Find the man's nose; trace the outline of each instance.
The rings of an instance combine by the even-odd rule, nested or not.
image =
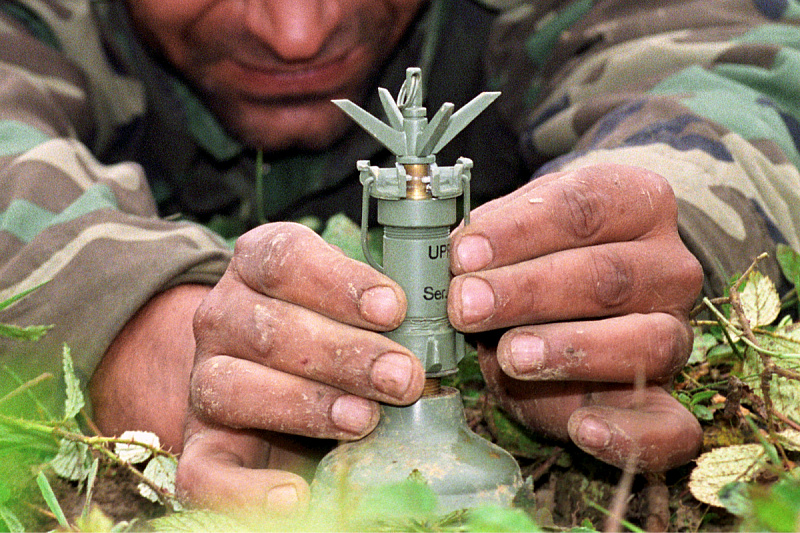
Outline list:
[[[249,30],[271,48],[272,52],[282,60],[288,62],[301,62],[315,58],[324,48],[326,42],[339,24],[342,12],[339,0],[246,0],[246,25]]]

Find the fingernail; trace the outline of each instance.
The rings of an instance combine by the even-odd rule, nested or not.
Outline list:
[[[522,334],[518,334],[512,340],[510,346],[510,362],[516,374],[522,375],[541,370],[544,360],[544,342],[542,338],[534,335]]]
[[[371,402],[365,399],[351,395],[343,395],[336,399],[333,404],[331,410],[331,418],[334,424],[341,429],[356,434],[361,434],[370,429],[373,424],[373,420],[376,414]]]
[[[402,398],[408,389],[410,384],[412,372],[412,363],[408,356],[399,353],[389,352],[379,357],[373,364],[370,375],[372,383],[378,390],[384,393],[397,398]]]
[[[299,496],[297,488],[294,484],[286,484],[274,487],[269,490],[267,494],[267,502],[270,510],[284,510],[295,507],[299,502]]]
[[[493,314],[495,303],[494,294],[491,287],[485,280],[475,277],[468,277],[462,282],[461,289],[461,308],[462,318],[465,323],[471,323],[486,319]]]
[[[467,235],[460,240],[456,249],[456,254],[459,264],[464,270],[468,272],[480,270],[488,265],[493,258],[493,252],[489,242],[486,238],[480,235]]]
[[[592,416],[586,416],[581,422],[576,435],[577,444],[586,447],[594,449],[598,449],[606,447],[610,444],[612,435],[609,427],[606,422]]]
[[[384,286],[377,286],[366,290],[362,293],[359,304],[359,310],[362,317],[366,320],[373,323],[381,325],[389,325],[394,323],[398,316],[399,312],[399,305],[397,297],[395,293],[391,288]]]

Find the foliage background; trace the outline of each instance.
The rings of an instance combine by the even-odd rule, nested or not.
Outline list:
[[[703,299],[693,313],[695,344],[691,358],[676,380],[673,394],[698,418],[704,429],[703,453],[695,462],[662,475],[633,476],[599,462],[570,445],[544,440],[511,421],[486,392],[474,354],[468,354],[449,384],[462,390],[469,427],[514,454],[526,480],[511,509],[487,507],[442,515],[436,511],[436,497],[422,480],[416,479],[378,489],[375,494],[333,517],[312,511],[301,517],[256,516],[244,509],[238,516],[224,516],[205,511],[183,509],[174,494],[175,456],[161,449],[155,435],[139,432],[112,438],[98,436],[85,412],[82,388],[73,371],[69,346],[62,351],[67,397],[62,413],[50,413],[37,396],[37,386],[53,377],[46,375],[24,383],[7,368],[0,368],[1,377],[17,384],[16,390],[0,399],[0,531],[35,531],[49,529],[88,531],[158,530],[163,531],[238,531],[249,529],[284,531],[543,531],[647,530],[654,531],[800,531],[800,481],[795,463],[800,447],[800,330],[797,288],[800,284],[800,253],[783,246],[778,248],[778,260],[793,289],[781,297],[770,280],[758,272],[758,258],[748,271],[731,280],[729,291],[718,299]],[[333,218],[321,234],[349,254],[363,260],[358,227],[342,217]],[[30,344],[31,351],[49,327],[0,324],[0,335]],[[0,303],[0,310],[27,296],[26,292]]]

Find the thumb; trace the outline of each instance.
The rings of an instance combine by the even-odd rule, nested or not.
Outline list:
[[[206,508],[222,512],[233,512],[238,514],[271,516],[305,511],[310,499],[310,487],[302,477],[286,471],[265,468],[269,453],[269,444],[258,433],[227,428],[212,428],[206,427],[191,435],[186,441],[179,461],[176,481],[179,498],[189,506]]]

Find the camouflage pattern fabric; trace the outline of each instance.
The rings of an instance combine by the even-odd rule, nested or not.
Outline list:
[[[25,381],[47,370],[60,377],[61,344],[67,343],[75,356],[78,375],[85,384],[104,352],[125,322],[156,293],[184,282],[215,283],[226,269],[230,254],[223,240],[198,224],[160,220],[143,168],[133,161],[111,165],[101,164],[90,150],[100,134],[99,123],[92,118],[106,106],[92,108],[91,89],[81,71],[58,50],[25,32],[16,21],[0,19],[0,183],[0,301],[45,282],[44,286],[3,313],[0,321],[20,325],[51,324],[55,327],[36,345],[0,339],[0,360]],[[60,405],[59,379],[52,380],[54,405]],[[16,386],[3,369],[2,389]]]
[[[155,293],[184,282],[215,283],[231,256],[225,241],[201,224],[168,216],[179,214],[233,235],[263,220],[317,213],[357,212],[360,190],[353,171],[355,159],[389,160],[389,156],[359,132],[328,154],[269,161],[263,187],[273,194],[256,199],[254,152],[231,140],[180,80],[169,78],[138,44],[116,2],[81,0],[14,0],[0,7],[0,300],[47,280],[37,292],[0,314],[0,322],[55,325],[36,346],[0,340],[1,359],[27,379],[47,370],[58,374],[61,343],[71,345],[79,373],[86,381],[120,328]],[[604,161],[640,165],[666,176],[678,196],[680,232],[706,269],[706,292],[718,293],[727,278],[745,269],[755,256],[783,241],[800,250],[800,4],[795,0],[596,0],[523,2],[496,0],[435,0],[380,79],[382,87],[399,87],[406,66],[418,64],[438,72],[429,89],[431,110],[450,97],[457,107],[482,89],[501,89],[504,95],[472,128],[457,138],[452,155],[467,155],[486,165],[476,181],[479,199],[502,194],[534,175]],[[781,279],[773,261],[768,267],[775,280]]]
[[[706,269],[705,293],[719,295],[731,277],[745,270],[755,257],[766,250],[772,259],[764,266],[775,280],[780,280],[773,247],[778,242],[800,248],[800,3],[789,1],[679,1],[639,2],[612,0],[560,3],[544,9],[528,4],[506,15],[495,33],[492,52],[505,61],[489,64],[496,84],[514,88],[503,112],[520,128],[523,152],[539,174],[556,169],[567,170],[598,162],[619,162],[648,168],[667,178],[678,197],[680,233]],[[517,35],[531,36],[520,46]]]

